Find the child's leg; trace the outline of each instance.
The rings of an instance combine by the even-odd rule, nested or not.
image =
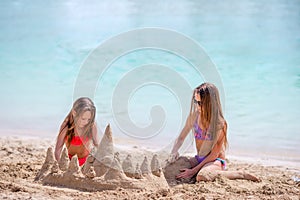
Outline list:
[[[220,171],[217,173],[232,180],[239,179],[252,180],[250,181],[260,182],[261,180],[255,176],[251,174],[244,171]]]
[[[222,166],[220,161],[216,160],[216,161],[205,164],[202,168],[197,175],[196,180],[199,181],[213,181],[219,175],[220,175],[232,180],[237,179],[242,179],[254,181],[256,182],[260,182],[261,180],[255,176],[246,172],[242,171],[226,171],[222,170]]]
[[[218,174],[218,172],[222,170],[222,167],[220,161],[215,160],[217,161],[207,163],[204,165],[198,173],[196,177],[196,180],[199,181],[214,181]]]

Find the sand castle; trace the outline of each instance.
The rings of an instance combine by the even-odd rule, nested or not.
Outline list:
[[[109,125],[106,128],[105,133],[95,154],[96,155],[89,155],[86,162],[83,167],[79,167],[77,155],[72,157],[70,162],[65,148],[58,163],[54,158],[53,150],[50,146],[47,151],[47,155],[44,164],[34,180],[46,185],[61,186],[88,191],[93,191],[112,190],[117,188],[132,189],[148,189],[155,190],[168,189],[169,186],[163,172],[156,155],[154,155],[150,165],[146,156],[140,166],[138,163],[134,168],[131,159],[131,155],[128,155],[122,163],[118,156],[114,151],[111,129]]]

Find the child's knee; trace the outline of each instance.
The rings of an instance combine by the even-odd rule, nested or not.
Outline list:
[[[207,177],[206,177],[202,175],[198,174],[196,177],[196,181],[198,182],[203,181],[208,181]]]
[[[209,178],[208,174],[201,172],[199,172],[196,177],[196,181],[198,182],[203,181],[210,181],[210,176]]]
[[[216,175],[216,174],[209,171],[201,171],[197,174],[196,179],[197,182],[204,181],[213,181],[215,179]]]

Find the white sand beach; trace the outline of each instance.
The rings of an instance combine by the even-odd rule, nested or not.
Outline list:
[[[151,188],[137,189],[127,189],[119,188],[112,190],[107,190],[91,192],[73,189],[66,187],[59,187],[44,185],[34,182],[34,179],[41,168],[46,156],[47,147],[54,145],[54,142],[48,139],[27,138],[13,137],[1,137],[1,146],[0,153],[1,157],[0,172],[0,198],[3,199],[96,199],[296,199],[300,198],[299,168],[295,167],[277,166],[276,162],[273,166],[264,166],[259,163],[241,161],[236,158],[228,160],[228,170],[245,170],[258,176],[262,182],[255,182],[243,180],[229,180],[223,177],[218,177],[214,182],[205,182],[190,184],[180,184],[175,186],[171,186],[167,189],[157,190],[152,190]],[[131,154],[135,151],[138,156],[142,151],[138,149],[132,149]],[[140,162],[141,158],[133,156],[134,160]],[[298,182],[295,180],[298,176]]]

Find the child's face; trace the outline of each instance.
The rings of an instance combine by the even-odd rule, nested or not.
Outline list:
[[[82,113],[78,120],[78,126],[79,128],[83,128],[90,122],[91,118],[92,115],[90,111],[84,111],[86,112]]]

